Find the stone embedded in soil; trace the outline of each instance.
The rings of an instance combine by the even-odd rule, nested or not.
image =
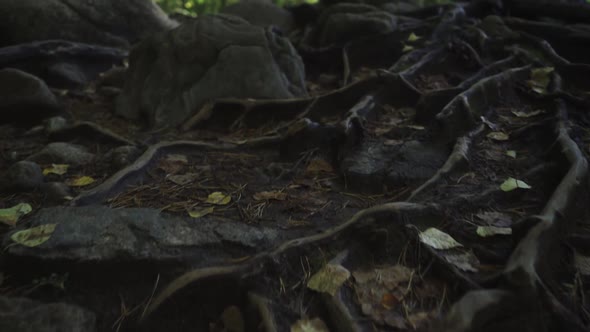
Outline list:
[[[433,176],[436,172],[444,163],[448,157],[450,151],[443,147],[428,144],[417,141],[409,141],[402,145],[396,155],[392,156],[392,162],[389,167],[387,177],[387,182],[395,184],[407,184],[414,183],[425,180]]]
[[[45,199],[47,203],[54,205],[60,204],[67,200],[67,198],[72,196],[71,188],[64,183],[58,182],[50,182],[48,183],[44,183],[40,185],[40,189],[43,194]]]
[[[57,117],[52,117],[48,119],[45,125],[45,131],[47,134],[51,134],[58,131],[62,130],[68,126],[68,121],[66,118],[59,116],[55,116]]]
[[[14,190],[21,191],[31,190],[37,188],[43,183],[44,179],[43,173],[39,165],[30,161],[19,161],[11,166],[3,177],[6,187]]]
[[[346,180],[347,187],[353,190],[368,193],[382,193],[386,186],[391,188],[413,184],[426,180],[435,174],[438,169],[443,165],[447,158],[449,153],[445,148],[416,141],[409,141],[402,144],[391,146],[383,145],[382,142],[366,141],[356,150],[352,151],[342,161],[341,168]]]
[[[84,165],[94,161],[95,155],[86,151],[84,147],[68,143],[61,142],[49,143],[42,151],[28,157],[27,159],[33,161],[43,164],[57,163],[73,165]]]
[[[55,207],[42,209],[32,217],[27,228],[48,224],[58,224],[50,239],[39,246],[31,248],[19,245],[10,245],[8,251],[10,255],[36,257],[42,259],[60,259],[81,262],[92,261],[127,260],[131,261],[150,260],[157,262],[184,262],[196,260],[200,263],[215,259],[217,254],[225,255],[232,248],[241,250],[243,256],[248,255],[250,250],[262,250],[277,244],[279,235],[276,230],[227,221],[215,221],[206,217],[195,219],[164,214],[155,209],[141,208],[113,209],[101,206],[90,206],[86,207]],[[12,243],[9,233],[4,240],[5,245]],[[202,251],[202,256],[197,254]]]
[[[35,123],[40,121],[44,118],[55,114],[59,109],[58,101],[44,81],[33,75],[29,74],[17,69],[7,68],[0,71],[0,123],[7,122]]]
[[[81,331],[90,332],[96,330],[96,319],[95,314],[75,305],[57,302],[53,303],[43,303],[20,297],[8,297],[0,295],[0,331],[27,332],[54,331]]]

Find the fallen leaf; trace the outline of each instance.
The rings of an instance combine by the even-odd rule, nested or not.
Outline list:
[[[488,139],[489,138],[498,141],[506,141],[509,139],[509,135],[503,132],[491,132],[487,134]]]
[[[384,268],[371,270],[361,270],[353,272],[355,293],[362,312],[377,323],[400,329],[405,329],[407,325],[404,318],[399,311],[399,305],[410,290],[408,286],[414,272],[413,270],[402,265],[397,265]]]
[[[407,39],[409,42],[413,42],[418,40],[422,38],[416,35],[416,34],[412,32],[408,37],[408,39]]]
[[[434,317],[436,317],[436,315],[430,313],[424,312],[417,312],[409,315],[408,314],[407,320],[410,324],[414,330],[415,330],[426,327],[429,321]]]
[[[389,267],[371,270],[365,270],[355,271],[353,275],[355,279],[358,283],[366,283],[372,280],[377,280],[380,285],[390,290],[391,290],[398,286],[402,283],[409,281],[413,272],[413,270],[405,266],[397,264],[399,265],[389,266]]]
[[[329,332],[329,330],[324,322],[319,318],[312,319],[302,319],[295,322],[291,327],[290,331],[293,332]]]
[[[158,163],[158,167],[168,174],[174,174],[179,172],[188,164],[188,160],[185,155],[175,154],[171,154],[166,156],[164,159],[160,159]]]
[[[347,269],[340,265],[332,264],[327,264],[322,268],[310,278],[307,284],[307,287],[318,292],[328,293],[334,297],[344,282],[349,279],[350,273]]]
[[[206,203],[218,205],[227,205],[231,200],[231,196],[223,194],[224,193],[218,192],[212,192],[208,197],[206,201]]]
[[[425,127],[424,126],[416,125],[405,125],[404,127],[416,130],[425,130]]]
[[[444,252],[438,253],[448,262],[461,270],[469,272],[477,272],[478,270],[475,266],[479,266],[479,261],[473,253],[469,251],[466,252],[462,251],[459,252],[455,251],[446,251]]]
[[[516,111],[512,111],[512,113],[516,116],[520,118],[527,118],[536,116],[540,114],[544,113],[544,111],[539,109],[531,112]]]
[[[533,188],[526,183],[520,180],[515,179],[511,177],[510,177],[501,184],[500,189],[505,192],[514,191],[512,190],[519,189],[530,189]]]
[[[221,320],[224,326],[224,331],[231,332],[245,332],[245,323],[243,315],[240,309],[236,306],[228,306],[223,312],[221,316]]]
[[[400,303],[400,299],[399,299],[393,294],[389,293],[385,293],[382,297],[381,302],[381,304],[384,308],[389,309],[393,309]]]
[[[315,173],[326,172],[330,173],[334,171],[332,165],[323,159],[316,158],[312,160],[311,160],[309,164],[306,169],[306,173]]]
[[[513,223],[512,218],[508,215],[504,213],[498,212],[482,212],[475,215],[487,224],[491,226],[502,227],[510,227]]]
[[[33,247],[38,246],[50,239],[50,238],[56,227],[56,224],[47,224],[39,226],[15,232],[11,235],[11,239],[15,242],[28,247]]]
[[[574,251],[574,266],[577,268],[581,275],[586,276],[590,276],[590,257],[582,255],[576,251]]]
[[[52,164],[52,166],[44,169],[43,171],[43,175],[47,176],[49,174],[53,174],[62,175],[66,173],[67,173],[69,166],[68,164]]]
[[[33,207],[27,203],[20,203],[12,207],[4,209],[0,209],[0,222],[10,226],[15,226],[19,219],[23,216],[31,212]]]
[[[488,237],[496,235],[511,235],[512,233],[512,229],[508,227],[483,226],[478,226],[476,232],[479,236],[484,237]]]
[[[390,127],[379,127],[374,129],[374,134],[379,137],[391,131],[393,129]]]
[[[515,150],[508,150],[507,152],[506,150],[506,155],[513,158],[516,158],[517,154]]]
[[[410,45],[404,45],[402,49],[402,53],[406,53],[411,51],[414,50],[414,47]]]
[[[547,92],[546,90],[550,82],[551,78],[550,74],[554,71],[554,67],[544,67],[540,68],[535,68],[531,70],[530,80],[527,81],[527,83],[532,90],[540,94],[543,94]]]
[[[264,192],[259,192],[254,194],[253,196],[254,200],[260,201],[265,200],[278,200],[282,201],[286,199],[287,198],[287,194],[282,192],[276,191],[262,191]]]
[[[173,174],[166,177],[166,179],[178,185],[184,185],[188,184],[192,182],[198,178],[199,174],[195,173],[187,173],[185,174]]]
[[[387,146],[393,146],[402,144],[405,143],[401,140],[388,139],[384,141],[383,144]]]
[[[419,234],[419,238],[421,242],[435,249],[444,250],[459,247],[463,246],[455,240],[448,234],[441,231],[435,228],[428,228],[427,230]]]
[[[496,131],[498,127],[497,125],[493,123],[483,116],[480,117],[480,118],[484,124],[486,124],[491,130]]]
[[[82,176],[77,178],[71,179],[66,182],[67,185],[74,187],[79,187],[86,186],[95,182],[95,179],[89,176]]]
[[[204,216],[214,212],[214,207],[208,207],[198,210],[194,210],[188,211],[189,216],[193,218],[200,218]]]

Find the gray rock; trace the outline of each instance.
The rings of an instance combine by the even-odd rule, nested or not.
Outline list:
[[[426,180],[434,175],[439,168],[444,164],[449,155],[450,151],[442,147],[423,143],[418,141],[408,141],[400,147],[399,151],[392,160],[387,175],[387,182],[393,184],[408,184],[415,183]]]
[[[202,262],[215,258],[215,247],[221,255],[234,245],[242,250],[261,250],[275,245],[279,240],[277,231],[259,226],[251,227],[245,224],[223,221],[214,221],[203,217],[198,220],[160,214],[159,210],[142,208],[122,209],[112,209],[102,206],[88,206],[86,207],[56,207],[43,209],[33,216],[28,227],[46,224],[58,224],[50,239],[37,247],[33,248],[17,245],[10,246],[10,254],[30,256],[46,259],[62,259],[78,261],[102,261],[114,259],[169,261],[177,261],[197,259]],[[194,257],[199,250],[207,250],[201,257]],[[11,243],[10,234],[6,234],[5,243]]]
[[[349,188],[356,191],[368,193],[381,193],[387,187],[392,188],[419,183],[431,178],[445,162],[450,152],[446,148],[415,141],[410,141],[392,146],[386,146],[376,141],[366,141],[357,150],[353,151],[342,161],[341,168],[347,180]]]
[[[254,1],[242,1],[228,6],[222,9],[221,13],[234,15],[242,18],[254,25],[261,27],[275,26],[279,28],[283,33],[287,34],[293,30],[294,26],[294,20],[292,14],[287,10],[269,1],[259,0]]]
[[[27,158],[27,159],[41,164],[58,163],[73,165],[84,165],[94,161],[95,155],[86,151],[84,147],[68,143],[59,142],[49,144],[41,151]]]
[[[157,128],[178,125],[192,113],[201,108],[205,102],[219,98],[229,97],[240,98],[289,98],[307,95],[304,79],[304,65],[289,40],[276,34],[272,29],[265,29],[252,25],[240,18],[228,15],[207,15],[186,23],[167,33],[160,33],[142,42],[131,52],[129,69],[123,92],[119,97],[116,110],[120,115],[133,119],[145,118],[148,123]]]
[[[114,67],[109,70],[105,72],[100,74],[100,78],[98,79],[97,86],[100,87],[110,87],[123,88],[127,71],[127,68],[123,67]]]
[[[76,332],[80,331],[91,332],[96,330],[96,319],[95,314],[77,306],[60,302],[54,303],[43,303],[20,297],[8,297],[0,295],[0,331],[21,332]]]
[[[392,32],[397,28],[397,20],[395,16],[387,12],[376,7],[364,4],[341,3],[332,6],[325,10],[319,19],[318,27],[316,33],[320,46],[327,46],[331,44],[344,42],[376,34],[380,34]]]
[[[48,135],[49,134],[62,130],[68,126],[68,120],[63,117],[59,116],[55,116],[57,117],[52,117],[47,120],[45,127],[45,131]]]
[[[45,83],[35,76],[16,69],[9,68],[0,70],[0,123],[16,121],[30,123],[41,120],[45,117],[52,115],[59,110],[57,99]]]
[[[45,180],[41,169],[39,165],[30,161],[19,161],[11,166],[7,171],[5,178],[8,187],[16,190],[23,191],[31,190],[37,188]]]
[[[49,204],[60,204],[65,202],[68,197],[72,197],[72,193],[70,187],[63,183],[59,182],[50,182],[48,183],[44,183],[40,185],[40,191],[44,194],[45,198]]]
[[[82,86],[86,84],[90,79],[79,65],[72,63],[63,62],[59,62],[50,65],[47,69],[48,73],[48,76],[52,77],[53,80],[60,83],[60,86]]]
[[[0,29],[3,33],[0,42],[0,46],[19,44],[39,40],[60,39],[121,47],[127,47],[132,43],[153,33],[175,27],[176,23],[168,18],[160,8],[150,0],[103,0],[99,1],[91,0],[5,0],[0,3]]]
[[[389,159],[388,155],[391,151],[391,147],[387,147],[377,142],[365,142],[360,146],[358,150],[351,151],[351,154],[344,159],[341,164],[341,169],[345,176],[349,188],[353,190],[365,193],[381,193],[383,190],[385,175],[387,171]]]

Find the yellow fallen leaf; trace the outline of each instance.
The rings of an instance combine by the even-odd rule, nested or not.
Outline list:
[[[290,331],[293,332],[329,332],[329,330],[324,322],[319,318],[312,319],[303,319],[299,320],[292,325]]]
[[[402,49],[402,53],[406,53],[411,51],[414,50],[414,47],[409,45],[404,45],[404,47]]]
[[[188,211],[189,216],[190,216],[193,218],[199,218],[214,212],[214,207],[208,207],[198,210],[194,210]]]
[[[254,194],[253,196],[254,200],[260,201],[263,200],[269,200],[273,199],[274,200],[278,200],[282,201],[286,199],[287,198],[287,194],[282,192],[276,191],[262,191],[264,192],[259,192]]]
[[[527,81],[527,83],[532,90],[540,94],[543,94],[547,92],[546,90],[551,80],[551,74],[554,70],[554,67],[543,67],[541,68],[535,68],[531,70],[530,80]]]
[[[508,192],[517,189],[531,189],[532,187],[523,181],[510,177],[501,184],[500,189],[505,192]]]
[[[531,112],[516,111],[512,111],[512,113],[516,116],[520,118],[527,118],[536,116],[540,114],[544,113],[544,111],[539,109]]]
[[[223,194],[224,193],[218,192],[212,192],[208,197],[206,201],[206,203],[208,203],[218,205],[227,205],[231,200],[231,196]]]
[[[16,232],[11,235],[11,239],[15,242],[28,247],[33,247],[38,246],[50,239],[51,236],[56,228],[56,224],[46,224]]]
[[[69,186],[78,187],[86,186],[95,182],[95,179],[91,178],[93,177],[85,176],[81,176],[83,177],[73,178],[75,179],[70,179],[67,183]]]
[[[508,150],[507,152],[506,150],[506,155],[513,158],[516,158],[517,154],[515,150]]]
[[[311,277],[307,283],[307,287],[315,291],[327,293],[333,296],[335,296],[337,292],[340,288],[349,278],[351,274],[347,269],[340,265],[332,264],[327,264]]]
[[[496,235],[511,235],[513,230],[509,227],[484,226],[478,226],[476,232],[479,236],[484,237],[488,237]]]
[[[331,164],[326,161],[325,160],[316,158],[316,159],[311,160],[309,164],[306,169],[306,173],[312,173],[327,172],[329,173],[334,171],[334,170]]]
[[[14,226],[21,217],[31,212],[32,208],[30,204],[26,203],[20,203],[10,208],[4,209],[0,209],[0,222],[1,222],[10,226]]]
[[[424,126],[416,125],[405,125],[404,127],[416,130],[425,130],[425,127]]]
[[[412,32],[408,37],[407,39],[409,42],[413,42],[418,40],[422,38],[416,35],[416,34]]]
[[[228,306],[221,315],[221,319],[225,328],[224,331],[231,332],[245,332],[245,323],[243,315],[239,307],[235,306]]]
[[[427,230],[419,234],[419,238],[421,242],[435,249],[444,250],[463,246],[459,243],[453,238],[448,234],[441,231],[435,228],[428,228]]]
[[[179,154],[171,154],[166,156],[166,158],[158,160],[158,167],[168,174],[175,174],[181,171],[188,164],[188,160],[187,156]]]
[[[509,139],[509,135],[503,132],[491,132],[487,134],[488,139],[489,138],[498,141],[506,141]]]
[[[52,166],[44,169],[43,171],[43,175],[53,174],[62,175],[66,173],[67,173],[69,166],[68,164],[52,164]]]

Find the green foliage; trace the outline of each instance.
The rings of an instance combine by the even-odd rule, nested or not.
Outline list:
[[[218,12],[222,8],[227,5],[238,1],[235,0],[154,0],[165,12],[170,13],[177,13],[181,14],[194,16],[198,14],[211,13]]]
[[[226,6],[240,1],[238,0],[154,0],[166,13],[177,13],[194,16],[199,14],[214,13],[218,12]],[[311,3],[317,2],[317,0],[274,0],[275,3],[281,6],[306,2]]]
[[[193,16],[200,14],[213,13],[219,12],[225,6],[238,2],[240,0],[154,0],[166,13],[176,13]],[[302,3],[316,3],[320,0],[271,0],[275,3],[280,6],[301,4]],[[444,4],[451,3],[453,0],[414,0],[419,6],[426,6],[436,4]]]

